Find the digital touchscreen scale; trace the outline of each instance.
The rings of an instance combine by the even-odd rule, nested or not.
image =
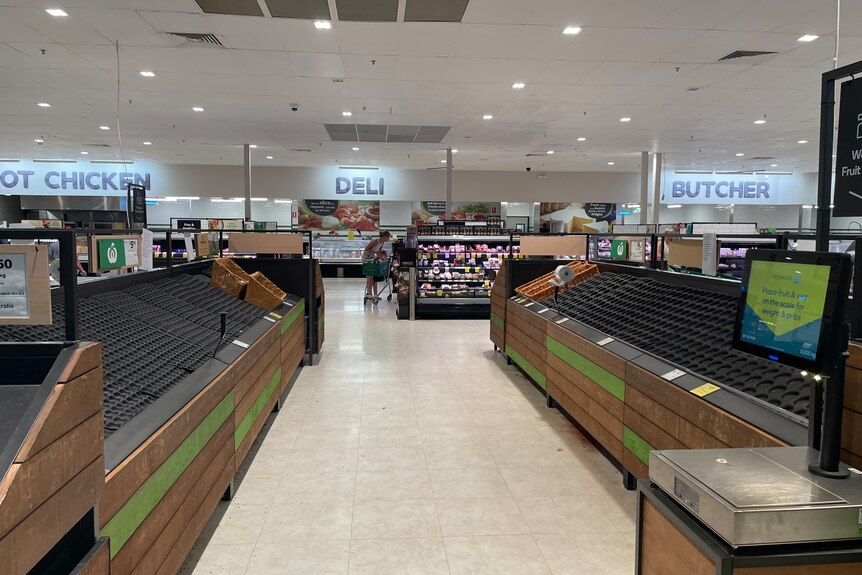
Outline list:
[[[854,472],[849,479],[831,479],[809,473],[809,465],[818,461],[819,451],[806,447],[779,447],[775,448],[654,451],[650,453],[649,471],[650,479],[733,547],[856,539],[862,537],[862,474]]]
[[[648,471],[651,480],[733,547],[862,539],[862,474],[839,463],[844,376],[847,342],[845,311],[851,273],[850,259],[846,255],[815,252],[802,253],[774,250],[750,250],[747,254],[732,348],[814,374],[814,381],[826,380],[827,393],[823,421],[823,438],[820,451],[807,447],[651,451]],[[820,420],[809,418],[811,426]]]

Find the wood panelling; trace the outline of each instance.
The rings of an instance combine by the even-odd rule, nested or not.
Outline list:
[[[93,548],[72,572],[70,575],[110,575],[110,565],[109,544],[107,538],[99,538]]]
[[[574,351],[621,379],[625,379],[625,371],[626,361],[622,358],[556,324],[547,321],[547,335],[564,344]]]
[[[600,444],[617,460],[621,462],[624,451],[621,436],[615,435],[603,426],[572,398],[553,382],[558,381],[563,377],[550,368],[549,378],[547,386],[547,391],[562,408],[576,421],[594,437],[596,441]]]
[[[849,356],[845,372],[845,388],[842,437],[842,461],[856,467],[862,464],[862,346],[851,342],[849,349]]]
[[[0,540],[0,558],[3,558],[3,575],[23,575],[28,573],[42,558],[93,506],[98,499],[104,476],[104,459],[99,457],[55,493]]]
[[[203,420],[227,395],[234,387],[243,374],[232,366],[222,373],[127,458],[108,474],[106,479],[105,494],[100,504],[100,516],[101,528],[105,525],[137,490],[164,462]]]
[[[624,403],[601,386],[590,379],[553,353],[548,353],[547,358],[548,366],[553,368],[561,376],[557,385],[567,391],[568,386],[575,387],[588,399],[590,404],[596,404],[596,408],[604,410],[611,416],[622,422],[624,415]]]
[[[101,412],[95,414],[25,462],[13,464],[0,485],[0,538],[7,533],[70,480],[103,455],[103,421]]]
[[[732,447],[763,447],[784,446],[783,442],[726,412],[715,407],[694,395],[629,362],[626,369],[626,378],[627,390],[634,388],[645,396],[691,422],[702,430],[706,430],[717,439]]]
[[[158,575],[173,575],[178,572],[189,552],[215,509],[218,502],[222,496],[226,486],[235,473],[234,465],[230,461],[227,468],[225,468],[209,490],[194,514],[186,529],[181,532],[169,554],[156,573]],[[148,575],[154,572],[139,571],[134,575]],[[201,492],[206,488],[201,485]]]
[[[640,575],[716,575],[717,571],[715,563],[671,524],[649,501],[645,500],[643,506],[641,555],[640,559]]]
[[[101,366],[102,360],[102,348],[101,343],[95,342],[90,342],[80,346],[73,352],[73,356],[64,369],[58,379],[58,383],[66,383],[80,376]]]
[[[626,426],[657,450],[670,449],[683,449],[687,446],[677,439],[678,435],[672,435],[663,430],[662,428],[629,407],[625,412],[625,417],[624,422]]]
[[[623,449],[623,456],[621,462],[624,468],[637,478],[642,479],[648,478],[649,474],[648,466],[641,461],[637,456],[627,449]]]
[[[102,410],[102,391],[103,379],[101,366],[97,365],[91,369],[78,375],[73,379],[54,387],[36,419],[16,458],[16,461],[25,461],[84,421]],[[79,359],[90,362],[91,356],[96,353],[101,354],[101,344],[92,344],[87,346],[88,354],[78,354]],[[71,373],[77,373],[81,370],[69,368]]]
[[[232,450],[233,423],[229,420],[225,422],[161,499],[158,504],[147,516],[134,533],[112,559],[112,573],[117,574],[130,573],[145,555],[186,500],[193,496],[206,470],[219,454],[225,454],[220,461],[220,469],[224,468]]]

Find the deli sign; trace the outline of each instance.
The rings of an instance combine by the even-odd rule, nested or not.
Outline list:
[[[336,195],[344,195],[348,194],[355,195],[384,195],[384,178],[356,177],[351,178],[339,176],[335,178],[335,191]]]

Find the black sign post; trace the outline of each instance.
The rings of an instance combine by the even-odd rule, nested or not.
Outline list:
[[[837,148],[836,152],[834,206],[833,215],[838,217],[862,215],[862,80],[851,80],[843,83],[841,89],[841,103],[839,112]]]
[[[127,186],[127,210],[129,222],[131,228],[147,228],[146,187],[129,183]]]

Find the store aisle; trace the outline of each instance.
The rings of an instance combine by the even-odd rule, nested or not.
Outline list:
[[[630,575],[634,568],[635,495],[622,489],[620,475],[558,411],[546,408],[542,394],[492,348],[487,321],[396,321],[393,304],[362,307],[362,280],[326,280],[326,336],[323,359],[318,366],[304,368],[282,411],[269,422],[252,461],[246,466],[234,500],[220,505],[182,571],[186,574],[358,574]]]

